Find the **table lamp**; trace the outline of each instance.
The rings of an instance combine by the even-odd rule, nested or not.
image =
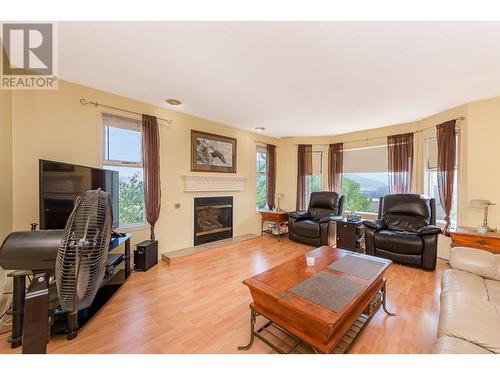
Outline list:
[[[495,231],[496,229],[488,227],[488,210],[489,206],[494,205],[496,204],[488,200],[480,199],[473,199],[469,202],[469,206],[472,208],[480,208],[484,209],[484,215],[482,227],[478,227],[478,232],[483,233],[485,233],[489,231]]]
[[[282,193],[276,193],[275,196],[277,203],[276,207],[276,211],[281,211],[280,206],[280,199],[284,198],[286,196]]]

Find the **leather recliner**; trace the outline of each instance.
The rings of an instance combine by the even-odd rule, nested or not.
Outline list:
[[[330,235],[335,229],[335,220],[342,219],[344,201],[344,197],[335,192],[311,192],[309,206],[307,211],[297,211],[287,213],[289,218],[289,238],[294,241],[314,246],[330,245],[331,238],[335,238],[335,235]]]
[[[364,220],[365,230],[365,242],[367,254],[389,259],[397,263],[418,267],[428,270],[434,270],[436,264],[438,235],[442,231],[436,226],[435,209],[435,199],[417,194],[390,194],[380,199],[378,219],[371,221]]]

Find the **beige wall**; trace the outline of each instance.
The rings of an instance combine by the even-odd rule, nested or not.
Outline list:
[[[101,115],[102,108],[81,105],[79,101],[83,97],[90,100],[135,111],[172,119],[173,125],[160,125],[161,154],[162,208],[156,231],[161,252],[192,246],[192,204],[194,196],[214,195],[210,193],[197,194],[183,192],[181,175],[190,172],[190,130],[195,129],[238,138],[237,174],[247,178],[244,191],[221,193],[216,195],[233,195],[235,208],[234,223],[236,236],[247,233],[258,233],[260,228],[259,216],[255,207],[255,159],[256,141],[272,143],[273,139],[250,132],[155,106],[60,80],[58,91],[17,91],[13,93],[13,226],[15,230],[28,229],[31,222],[38,222],[38,159],[42,158],[99,167],[101,163],[102,132]],[[149,229],[134,231],[133,244],[148,238]],[[180,209],[174,209],[174,203],[180,203]]]
[[[489,224],[500,229],[500,97],[469,104],[468,109],[467,147],[465,156],[466,178],[462,179],[461,187],[464,191],[465,204],[471,199],[477,198],[490,200],[497,204],[489,209]],[[464,225],[476,226],[482,223],[483,210],[467,208],[462,221]]]
[[[12,109],[12,98],[11,91],[4,90],[0,90],[0,169],[2,172],[2,177],[0,180],[0,245],[6,236],[12,229]],[[5,272],[0,268],[0,313],[3,313],[3,305],[1,296],[5,289]]]

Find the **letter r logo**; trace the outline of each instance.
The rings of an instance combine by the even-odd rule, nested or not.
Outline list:
[[[40,24],[36,23],[30,24],[4,23],[2,29],[2,38],[4,45],[2,71],[3,75],[49,75],[53,74],[53,24]]]

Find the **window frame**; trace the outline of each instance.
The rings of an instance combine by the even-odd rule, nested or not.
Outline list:
[[[101,167],[104,168],[107,166],[112,167],[133,168],[142,169],[144,174],[144,170],[142,156],[142,151],[143,143],[142,141],[143,133],[141,120],[130,117],[126,117],[120,114],[116,114],[111,112],[101,112],[102,139],[101,152]],[[141,134],[140,152],[141,158],[140,162],[109,159],[106,158],[106,150],[107,148],[109,153],[108,139],[109,141],[109,133],[107,130],[109,127],[137,131]],[[144,206],[143,217],[143,221],[139,223],[125,224],[120,223],[118,229],[122,228],[127,229],[148,229],[150,226],[146,219],[145,200],[144,193],[143,195],[143,202]],[[107,125],[105,118],[106,115],[117,116],[129,121],[127,124],[124,120],[124,124],[117,124]],[[132,123],[136,123],[136,125],[131,125]]]

